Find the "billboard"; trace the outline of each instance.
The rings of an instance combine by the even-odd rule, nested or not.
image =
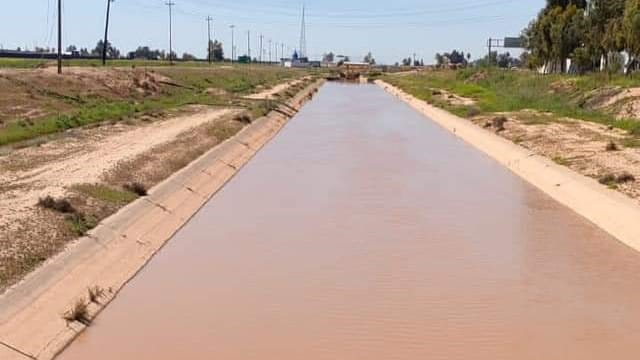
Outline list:
[[[521,37],[505,37],[504,40],[504,48],[523,48],[524,46],[524,39]]]

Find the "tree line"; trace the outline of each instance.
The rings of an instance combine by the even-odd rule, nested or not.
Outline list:
[[[126,58],[131,59],[158,60],[169,60],[169,54],[165,50],[153,49],[148,46],[139,46],[133,51],[126,53],[126,56],[123,56],[120,50],[115,47],[111,42],[107,42],[107,58],[114,59],[122,59]],[[66,52],[85,57],[93,56],[97,57],[102,55],[104,44],[103,40],[99,40],[94,49],[83,48],[79,48],[75,45],[71,45],[66,48]],[[209,55],[213,61],[224,61],[224,52],[222,43],[216,40],[210,42],[207,50]],[[179,58],[175,52],[172,52],[172,58],[186,61],[197,60],[196,56],[186,52]],[[49,52],[55,52],[55,49],[40,48],[36,48],[36,52],[48,53]],[[23,50],[18,47],[17,51]]]
[[[527,62],[530,67],[546,66],[553,72],[567,71],[566,59],[570,59],[578,72],[594,71],[601,68],[612,72],[637,69],[640,55],[640,0],[547,0],[547,4],[523,32],[526,46],[528,50]],[[625,53],[629,56],[627,61],[621,54]]]

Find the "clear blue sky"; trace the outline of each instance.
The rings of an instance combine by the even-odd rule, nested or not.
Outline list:
[[[444,52],[455,48],[471,52],[474,58],[484,55],[486,38],[517,35],[544,5],[545,0],[400,0],[389,1],[368,0],[306,0],[308,52],[313,57],[319,57],[322,53],[330,51],[351,56],[353,60],[359,60],[370,50],[378,62],[393,63],[414,53],[431,64],[436,52]],[[187,52],[203,57],[206,52],[206,16],[211,15],[214,19],[215,37],[224,43],[226,54],[230,54],[231,32],[229,25],[236,24],[236,42],[239,54],[247,53],[247,30],[251,30],[251,41],[255,56],[257,35],[263,33],[267,39],[294,47],[298,47],[302,0],[172,0],[177,4],[174,8],[174,49],[180,54]],[[112,26],[109,40],[124,53],[142,44],[161,49],[168,49],[168,11],[164,0],[116,0],[112,5]],[[0,14],[0,45],[6,48],[45,46],[53,47],[56,43],[54,29],[57,0],[24,0],[20,1],[6,1]],[[93,48],[103,32],[106,0],[64,0],[64,44]]]

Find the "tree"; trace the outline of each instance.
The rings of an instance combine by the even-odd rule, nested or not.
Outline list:
[[[78,51],[76,46],[75,45],[71,45],[66,48],[66,52],[71,53]]]
[[[367,52],[369,53],[364,57],[363,62],[367,63],[371,65],[375,65],[376,62],[371,52]]]
[[[323,59],[322,62],[325,63],[333,63],[335,59],[335,56],[333,52],[329,52],[329,53],[323,55]]]
[[[187,61],[193,61],[198,59],[193,55],[185,52],[182,56],[182,60]]]
[[[524,36],[526,45],[531,54],[530,60],[534,65],[538,66],[549,64],[554,71],[565,71],[565,60],[579,47],[583,46],[585,39],[585,29],[586,27],[584,10],[578,7],[569,0],[567,7],[555,6],[549,9],[544,9],[537,18],[529,26],[524,32]]]
[[[619,51],[623,50],[624,42],[622,38],[621,21],[624,14],[626,0],[592,0],[589,5],[589,11],[587,21],[586,46],[592,50],[596,57],[602,58],[605,62],[604,67],[608,68],[608,54],[615,51]]]
[[[411,66],[412,61],[411,57],[409,57],[402,60],[402,65],[405,66]]]
[[[216,40],[214,41],[210,41],[208,47],[209,55],[213,61],[223,61],[224,59],[224,55],[223,44],[221,43]]]
[[[629,63],[635,63],[640,54],[640,0],[627,0],[622,25],[626,48],[631,58]]]
[[[164,59],[165,55],[164,51],[156,50],[152,50],[147,46],[140,46],[134,51],[129,53],[128,56],[131,59],[142,59],[153,60]]]
[[[120,51],[111,44],[111,42],[107,42],[107,57],[110,58],[119,58],[120,56]],[[91,55],[98,56],[102,54],[104,46],[104,44],[103,40],[99,40],[97,43],[96,47],[91,51]]]

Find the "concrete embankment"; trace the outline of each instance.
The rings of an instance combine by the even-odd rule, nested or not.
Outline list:
[[[631,248],[640,251],[640,206],[632,199],[616,191],[606,188],[593,179],[579,174],[544,157],[530,151],[510,141],[479,127],[471,122],[429,104],[379,79],[376,84],[397,97],[454,134],[469,144],[477,148],[556,200],[592,222]]]
[[[266,116],[257,120],[232,138],[207,153],[150,191],[150,195],[131,204],[106,220],[86,237],[76,242],[66,251],[48,262],[0,298],[0,359],[6,360],[23,359],[52,359],[74,339],[87,326],[76,321],[68,322],[63,317],[80,301],[88,305],[88,317],[93,318],[117,295],[118,291],[138,273],[175,233],[263,147],[311,97],[324,81],[317,81]],[[91,304],[88,298],[88,288],[104,289],[105,293]]]

